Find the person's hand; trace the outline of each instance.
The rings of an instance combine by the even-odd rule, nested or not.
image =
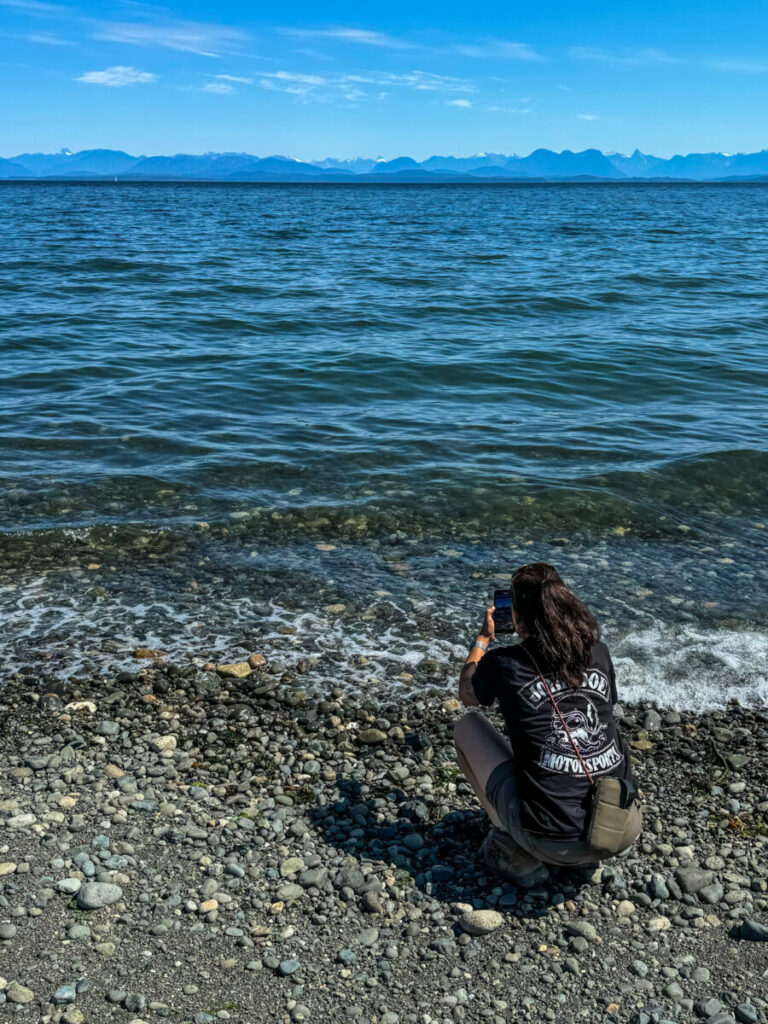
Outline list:
[[[495,625],[493,615],[495,609],[493,605],[486,609],[484,621],[477,639],[483,638],[484,640],[491,641],[495,639]]]

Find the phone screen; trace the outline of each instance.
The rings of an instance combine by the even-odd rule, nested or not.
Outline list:
[[[514,633],[514,627],[512,621],[512,602],[511,591],[507,590],[496,590],[494,593],[494,612],[493,614],[495,631],[497,634],[504,633]]]

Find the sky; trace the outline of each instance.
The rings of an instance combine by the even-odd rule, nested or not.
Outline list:
[[[768,147],[768,4],[738,0],[616,0],[458,3],[454,0],[391,0],[386,6],[330,0],[324,3],[191,0],[170,7],[128,0],[70,3],[41,0],[0,0],[0,156],[92,148],[120,149],[136,155],[224,151],[290,155],[302,159],[452,155],[488,152],[525,154],[538,147],[631,152],[636,148],[660,156],[703,151],[750,152]]]

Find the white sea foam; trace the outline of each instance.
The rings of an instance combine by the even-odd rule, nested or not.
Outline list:
[[[722,629],[707,631],[688,625],[666,625],[659,623],[615,640],[611,646],[622,700],[653,700],[660,705],[699,711],[722,707],[733,697],[746,706],[768,707],[768,635],[760,632]]]
[[[389,606],[388,622],[362,615],[353,618],[323,610],[297,612],[272,602],[267,614],[247,597],[181,608],[166,600],[132,604],[115,597],[92,599],[51,590],[43,578],[28,583],[21,596],[11,588],[0,588],[0,625],[7,640],[6,673],[33,662],[37,650],[49,655],[38,664],[44,675],[70,679],[84,672],[110,672],[137,667],[131,652],[137,646],[157,647],[181,665],[193,659],[227,661],[258,651],[291,669],[304,657],[318,662],[306,675],[306,687],[326,690],[333,685],[390,698],[426,657],[438,665],[429,681],[452,690],[466,650],[467,626],[459,609],[441,611],[454,624],[456,640],[429,637],[417,623],[407,602],[378,599]],[[617,673],[620,697],[623,701],[650,700],[661,705],[693,710],[723,707],[730,698],[748,706],[768,707],[768,635],[755,631],[728,629],[704,631],[700,627],[649,621],[647,626],[607,636]]]

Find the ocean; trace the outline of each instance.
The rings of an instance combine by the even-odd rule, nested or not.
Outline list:
[[[257,650],[311,693],[346,687],[376,696],[452,686],[491,593],[524,561],[550,560],[597,614],[612,651],[623,697],[694,709],[768,702],[768,344],[768,188],[748,184],[348,185],[3,183],[0,187],[0,390],[0,611],[4,674],[70,681],[131,666],[135,646],[159,648],[177,662],[234,660]]]

